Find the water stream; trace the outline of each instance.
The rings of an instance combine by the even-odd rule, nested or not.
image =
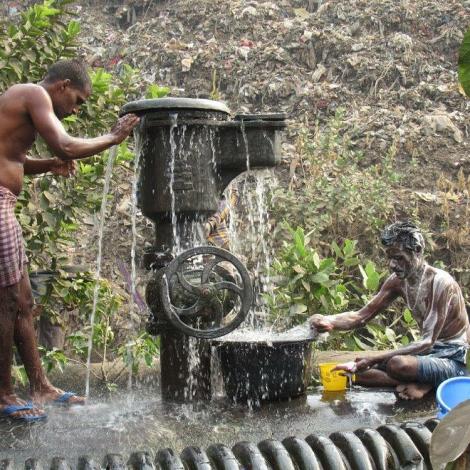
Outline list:
[[[96,311],[99,297],[101,270],[102,252],[104,225],[106,216],[107,200],[114,162],[117,155],[118,147],[114,145],[109,151],[105,175],[100,213],[98,236],[98,251],[95,276],[95,286],[94,290],[92,310],[90,318],[90,332],[88,342],[88,349],[86,367],[85,396],[88,397],[90,390],[90,381],[91,357],[93,346],[93,339]]]
[[[172,225],[174,246],[172,248],[172,252],[173,256],[177,256],[180,252],[180,237],[178,232],[178,228],[176,212],[176,200],[174,184],[175,182],[175,163],[177,156],[177,144],[175,139],[175,135],[178,130],[177,113],[170,114],[171,121],[170,134],[170,140],[171,156],[169,172],[170,170],[170,181],[169,188],[171,200],[171,219]]]
[[[255,296],[255,302],[253,307],[244,323],[247,328],[253,330],[260,330],[266,326],[268,319],[268,312],[264,303],[262,294],[272,291],[272,285],[269,273],[272,256],[272,248],[270,244],[270,232],[268,208],[268,198],[269,192],[275,185],[275,178],[272,170],[261,170],[251,169],[250,162],[250,152],[245,124],[242,119],[241,126],[242,141],[245,150],[247,171],[233,182],[231,187],[242,187],[238,199],[237,207],[231,207],[229,225],[229,235],[231,251],[244,261],[253,277]]]
[[[135,302],[137,275],[136,277],[136,256],[137,234],[137,225],[138,193],[138,186],[140,170],[140,160],[142,152],[143,140],[143,130],[145,123],[146,115],[142,116],[138,127],[134,131],[134,137],[135,147],[134,152],[135,156],[134,167],[134,172],[132,184],[131,215],[132,238],[131,249],[131,284],[130,288],[131,292],[130,299],[130,317],[133,318]]]

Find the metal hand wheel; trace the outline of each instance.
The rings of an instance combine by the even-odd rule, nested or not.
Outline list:
[[[232,254],[226,250],[210,246],[203,246],[188,250],[177,257],[165,267],[161,283],[161,296],[164,313],[175,328],[190,336],[194,336],[199,338],[212,339],[228,334],[239,326],[246,317],[253,303],[253,290],[251,280],[245,266]]]

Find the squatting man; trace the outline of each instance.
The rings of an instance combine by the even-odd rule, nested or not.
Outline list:
[[[400,397],[406,399],[419,399],[446,379],[467,374],[466,363],[466,355],[470,338],[470,327],[463,296],[460,287],[450,274],[427,264],[423,256],[425,244],[423,236],[415,225],[408,222],[397,222],[387,227],[380,236],[389,262],[389,268],[392,273],[385,281],[377,295],[365,306],[357,312],[348,312],[331,316],[313,315],[310,319],[310,324],[320,332],[328,332],[334,330],[351,330],[363,326],[380,312],[387,308],[397,297],[402,297],[411,311],[419,327],[421,339],[408,345],[372,358],[357,358],[353,367],[356,376],[355,383],[366,386],[378,386],[395,387]],[[344,365],[337,368],[351,371],[350,366]]]
[[[122,142],[130,133],[140,120],[137,116],[130,114],[120,118],[108,134],[88,140],[69,136],[60,122],[63,118],[75,113],[91,94],[91,82],[86,69],[82,63],[73,60],[59,62],[51,66],[42,82],[38,84],[15,84],[0,96],[0,416],[26,421],[32,421],[46,418],[41,406],[46,403],[57,402],[64,404],[83,404],[85,399],[54,387],[47,378],[41,366],[33,323],[33,301],[27,267],[27,261],[21,229],[15,217],[14,208],[23,183],[23,176],[51,172],[56,175],[69,176],[74,173],[74,160],[89,157]],[[11,372],[14,344],[19,354],[29,379],[31,403],[21,400],[13,391]],[[48,159],[31,159],[26,156],[39,133],[56,157]]]

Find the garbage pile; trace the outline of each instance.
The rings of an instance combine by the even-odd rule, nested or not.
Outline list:
[[[469,206],[468,174],[470,169],[469,134],[470,101],[459,88],[457,76],[458,51],[470,16],[470,0],[402,0],[353,0],[346,2],[331,0],[171,0],[102,0],[94,2],[81,0],[76,3],[82,26],[83,51],[91,64],[117,71],[125,63],[141,69],[142,89],[149,82],[170,87],[171,95],[223,100],[235,112],[287,112],[290,121],[283,153],[286,165],[279,171],[284,182],[295,174],[296,137],[301,130],[326,123],[340,107],[344,109],[345,125],[354,147],[364,152],[366,166],[381,161],[390,149],[394,149],[394,164],[406,179],[402,182],[405,205],[411,200],[428,207],[429,214],[420,215],[434,231],[442,231],[437,244],[452,255],[445,262],[468,273],[460,277],[464,285],[470,284],[470,272],[463,254],[470,243],[461,223]],[[450,221],[443,227],[439,208],[451,206]],[[441,187],[436,183],[443,178],[452,182]]]
[[[414,158],[431,167],[437,177],[442,169],[469,168],[467,134],[469,101],[460,93],[457,78],[457,52],[470,16],[470,1],[385,1],[355,0],[346,3],[329,0],[234,1],[182,0],[167,2],[147,2],[127,0],[128,9],[139,3],[146,4],[129,28],[119,28],[120,18],[109,14],[105,3],[82,7],[82,23],[88,37],[87,52],[90,57],[99,57],[99,64],[112,66],[127,63],[139,68],[145,80],[171,86],[172,95],[219,99],[227,102],[232,109],[244,112],[285,111],[291,118],[291,132],[295,135],[297,127],[328,119],[339,106],[345,108],[348,127],[352,129],[355,143],[366,151],[371,162],[382,157],[384,152],[393,144],[398,147],[398,155],[406,162]],[[421,184],[428,183],[429,173]]]

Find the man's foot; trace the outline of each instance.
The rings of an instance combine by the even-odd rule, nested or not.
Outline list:
[[[44,411],[40,408],[34,406],[30,403],[25,402],[14,395],[8,395],[0,399],[0,416],[20,421],[29,422],[37,421],[45,419],[47,417]]]
[[[418,400],[423,398],[428,392],[432,390],[432,385],[428,384],[411,383],[407,384],[401,384],[396,387],[396,391],[399,397],[405,400]]]
[[[52,388],[38,392],[32,393],[31,397],[34,403],[43,404],[50,404],[73,405],[85,405],[86,401],[86,397],[81,397],[71,392],[65,392],[59,389],[52,387]]]

